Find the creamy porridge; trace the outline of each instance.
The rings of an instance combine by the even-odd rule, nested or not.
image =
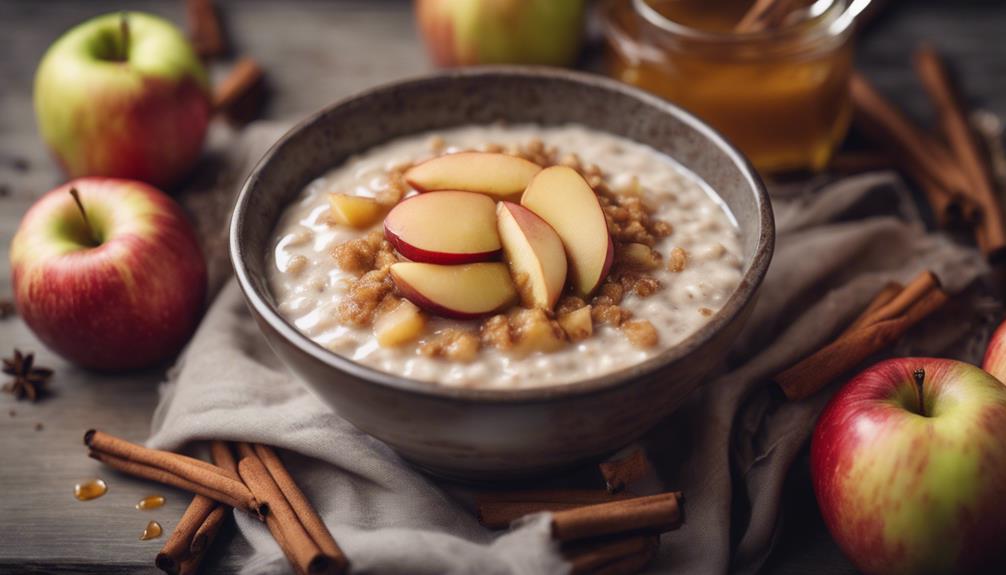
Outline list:
[[[710,320],[733,292],[741,280],[741,251],[736,223],[718,197],[697,178],[655,150],[615,136],[577,126],[552,127],[495,125],[452,129],[396,140],[356,156],[310,183],[280,218],[270,259],[270,286],[281,313],[306,335],[332,351],[386,372],[452,386],[515,388],[573,382],[634,365],[680,342]],[[413,189],[436,185],[438,174],[452,161],[447,180],[488,178],[481,194]],[[553,188],[582,181],[595,204],[554,205]],[[529,266],[515,237],[526,240],[540,267]],[[599,205],[603,211],[600,236],[590,231],[590,220]],[[610,230],[614,249],[605,261],[605,228]],[[465,248],[451,254],[450,243],[463,235]],[[566,275],[546,262],[567,261],[570,267]],[[567,219],[583,209],[584,225]],[[424,224],[423,241],[410,241]],[[552,225],[537,235],[542,218]],[[570,166],[543,169],[533,164]],[[465,282],[479,286],[463,293]],[[503,195],[513,203],[494,203]]]

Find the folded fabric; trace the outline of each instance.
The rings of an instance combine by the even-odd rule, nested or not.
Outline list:
[[[931,269],[970,305],[955,305],[929,319],[896,348],[898,354],[953,352],[976,360],[984,307],[975,303],[978,289],[966,289],[988,271],[978,253],[925,230],[903,186],[891,173],[855,177],[817,189],[808,185],[776,198],[778,229],[777,251],[752,317],[732,352],[688,403],[641,440],[654,463],[664,488],[684,491],[686,498],[686,525],[665,536],[652,572],[696,573],[757,572],[778,536],[780,500],[785,474],[807,439],[829,390],[801,402],[787,403],[771,392],[771,376],[821,345],[849,322],[888,280],[906,281],[923,269]],[[522,574],[561,573],[569,568],[550,539],[547,515],[535,516],[502,537],[479,526],[460,487],[443,485],[406,464],[384,444],[360,432],[319,401],[286,371],[262,338],[233,280],[216,297],[195,337],[165,383],[149,441],[150,446],[176,450],[192,440],[221,439],[259,442],[282,448],[287,465],[353,563],[355,572],[388,574],[455,573]],[[222,175],[183,195],[183,203],[203,205],[199,226],[219,283],[225,281],[223,220],[236,186],[264,148],[282,129],[267,125],[253,128],[213,166]],[[243,565],[246,573],[290,573],[289,565],[263,525],[238,513],[238,527],[255,551]]]

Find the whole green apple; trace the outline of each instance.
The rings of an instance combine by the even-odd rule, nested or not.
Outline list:
[[[583,0],[415,0],[418,24],[434,62],[441,66],[455,66],[481,64],[506,64],[569,65],[576,59],[582,36],[584,4]]]
[[[37,121],[42,137],[69,177],[106,176],[140,180],[162,188],[171,186],[187,173],[198,158],[211,114],[211,102],[205,70],[184,35],[169,22],[148,14],[131,12],[104,15],[80,24],[66,33],[49,48],[39,66],[35,77],[34,100]]]
[[[868,574],[913,574],[1006,573],[1006,387],[984,371],[965,363],[944,359],[907,358],[884,361],[862,372],[836,394],[818,420],[812,442],[811,463],[814,488],[825,522],[840,547],[858,568]]]
[[[137,181],[103,178],[80,178],[44,194],[25,214],[11,244],[10,256],[14,296],[19,315],[43,343],[57,353],[82,366],[104,370],[125,370],[150,366],[174,356],[187,341],[201,316],[206,292],[206,265],[193,229],[179,206],[168,196],[146,184]]]

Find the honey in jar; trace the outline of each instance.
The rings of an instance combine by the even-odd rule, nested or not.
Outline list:
[[[612,76],[667,98],[706,121],[740,149],[762,173],[818,170],[826,166],[832,153],[844,137],[852,113],[847,87],[852,70],[851,26],[844,16],[847,0],[811,0],[799,5],[778,28],[754,32],[734,31],[755,0],[608,0],[602,10]]]

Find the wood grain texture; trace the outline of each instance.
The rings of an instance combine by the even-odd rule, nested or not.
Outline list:
[[[137,539],[148,519],[157,519],[169,534],[190,500],[190,495],[118,475],[86,457],[81,438],[85,429],[97,426],[128,439],[141,441],[148,435],[150,415],[157,401],[156,387],[163,377],[163,368],[113,378],[72,368],[45,350],[19,320],[0,321],[0,353],[8,354],[14,346],[38,352],[38,361],[57,370],[51,384],[55,396],[34,406],[0,395],[0,573],[156,573],[152,560],[165,539],[142,542]],[[219,2],[235,55],[250,55],[262,64],[274,89],[266,113],[271,118],[299,118],[360,89],[427,70],[428,64],[415,36],[408,0],[232,0]],[[1001,115],[1006,115],[1006,46],[999,40],[1006,23],[1006,4],[994,1],[898,1],[869,28],[858,57],[860,66],[876,85],[920,121],[930,125],[933,120],[910,67],[910,52],[919,40],[932,39],[959,68],[967,96]],[[6,254],[21,215],[37,197],[62,181],[36,133],[31,102],[32,73],[47,46],[69,27],[89,17],[123,8],[113,0],[73,1],[4,0],[0,6],[0,75],[4,83],[0,93],[0,253]],[[817,516],[812,494],[803,493],[786,513],[787,532],[767,567],[767,573],[853,573],[851,568],[831,542]],[[248,545],[239,537],[223,532],[206,563],[206,573],[234,573]],[[109,482],[109,494],[92,502],[77,502],[71,494],[74,482],[98,476]],[[184,2],[133,0],[129,8],[158,13],[183,26]],[[165,507],[141,513],[133,505],[152,492],[168,497]],[[0,299],[10,295],[10,268],[6,257],[0,259]],[[226,74],[226,64],[214,65],[213,78]],[[796,477],[800,485],[810,485],[805,477]]]

